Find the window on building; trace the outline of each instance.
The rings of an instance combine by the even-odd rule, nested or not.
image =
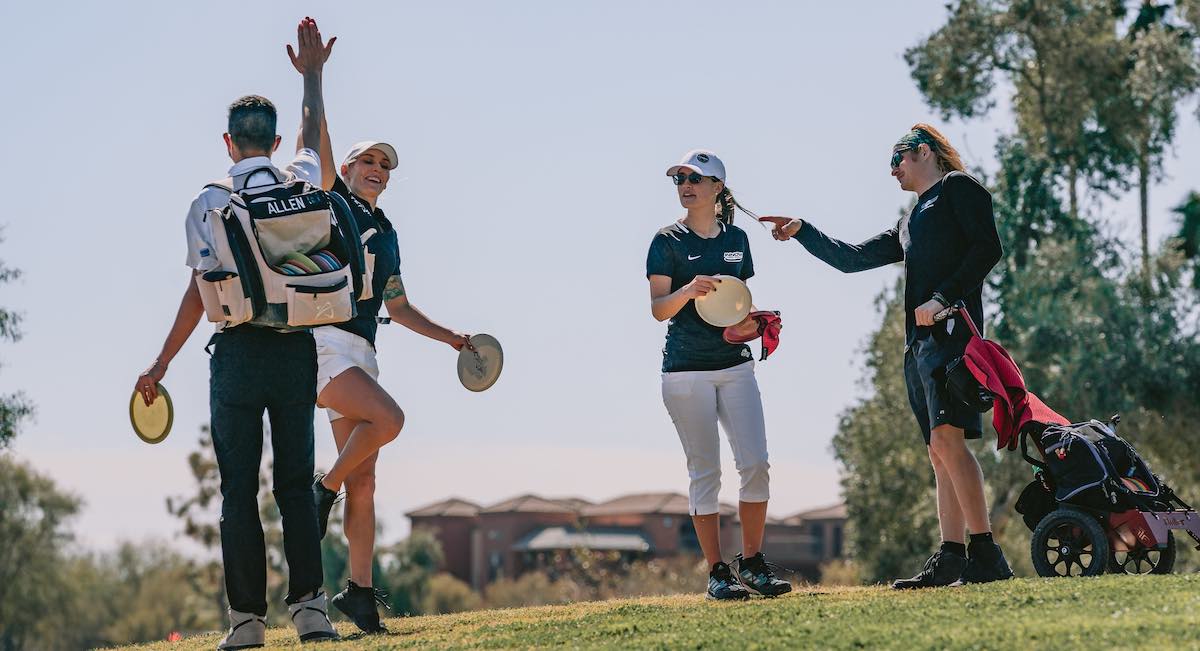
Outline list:
[[[834,526],[832,539],[833,543],[833,551],[832,549],[833,556],[838,558],[842,557],[843,533],[843,527],[839,526]]]
[[[810,525],[809,532],[812,539],[812,555],[818,559],[823,559],[825,546],[824,527],[822,524],[815,523]]]

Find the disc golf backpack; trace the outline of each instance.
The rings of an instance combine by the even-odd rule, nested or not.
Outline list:
[[[371,298],[370,267],[362,244],[374,231],[360,237],[352,212],[341,195],[324,191],[303,180],[282,176],[272,167],[263,167],[207,185],[230,193],[227,206],[209,211],[205,217],[211,224],[218,267],[201,275],[197,281],[207,318],[228,327],[246,323],[282,330],[293,330],[348,321],[356,315],[356,301]],[[245,187],[251,175],[265,171],[274,176],[275,184]]]
[[[1130,444],[1119,436],[1107,425],[1095,419],[1087,422],[1047,427],[1040,436],[1040,443],[1053,486],[1055,499],[1061,503],[1068,503],[1103,511],[1118,512],[1150,504],[1159,497],[1160,487],[1158,479]]]

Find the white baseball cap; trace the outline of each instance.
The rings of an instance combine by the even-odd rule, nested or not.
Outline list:
[[[725,168],[723,163],[713,151],[697,149],[688,152],[678,164],[670,167],[665,174],[671,176],[685,169],[693,171],[705,176],[715,177],[721,181],[725,181]]]
[[[395,169],[398,164],[398,158],[395,149],[388,143],[377,141],[363,141],[353,145],[343,159],[342,165],[348,165],[369,149],[377,149],[383,153],[388,159],[390,164],[389,170]]]

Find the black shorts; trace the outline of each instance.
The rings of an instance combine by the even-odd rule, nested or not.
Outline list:
[[[982,439],[982,415],[951,397],[945,386],[942,372],[948,363],[963,353],[968,339],[956,336],[941,342],[931,337],[916,339],[905,353],[904,368],[907,389],[910,405],[919,424],[925,443],[929,446],[932,428],[947,424],[964,430],[966,439]]]

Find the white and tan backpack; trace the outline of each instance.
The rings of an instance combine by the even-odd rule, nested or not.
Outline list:
[[[356,301],[371,298],[370,270],[362,244],[374,231],[359,236],[353,214],[343,198],[295,178],[282,178],[276,169],[264,166],[205,186],[230,192],[227,206],[209,211],[205,217],[211,224],[218,267],[199,276],[197,283],[208,320],[228,327],[246,323],[282,330],[294,330],[349,321],[356,315]],[[277,183],[249,188],[245,184],[251,175],[264,171],[274,176]]]

